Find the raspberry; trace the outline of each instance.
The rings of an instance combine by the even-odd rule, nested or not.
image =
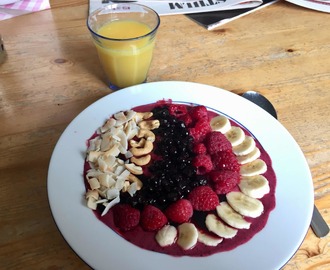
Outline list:
[[[138,209],[134,208],[128,204],[118,204],[113,207],[113,216],[115,225],[120,229],[124,231],[128,231],[132,229],[138,225],[140,220],[140,212]]]
[[[203,175],[209,172],[213,169],[213,164],[210,156],[205,154],[203,154],[195,156],[192,162],[193,166],[196,167],[197,171],[197,175]]]
[[[170,104],[169,107],[169,111],[171,115],[178,117],[182,116],[186,114],[187,114],[187,107],[185,105],[175,104]]]
[[[182,223],[189,221],[193,214],[193,209],[192,205],[190,201],[185,199],[180,199],[172,204],[165,210],[165,214],[170,221],[181,224]]]
[[[140,223],[143,229],[147,231],[156,231],[160,229],[168,222],[167,218],[163,212],[161,210],[154,206],[150,205],[146,205],[142,211],[141,214]]]
[[[237,172],[241,171],[240,170],[240,166],[234,153],[230,151],[222,151],[212,155],[212,160],[214,167],[215,168],[219,170],[227,170]]]
[[[202,143],[196,143],[193,147],[193,152],[196,154],[206,154],[207,152],[207,150],[204,144]]]
[[[194,108],[193,106],[189,112],[190,116],[196,121],[201,120],[207,120],[208,122],[208,112],[206,107],[204,106],[195,106]]]
[[[205,120],[201,120],[197,121],[194,127],[189,129],[189,131],[190,135],[194,138],[195,142],[199,142],[203,141],[206,136],[210,131],[211,133],[211,128],[209,122]]]
[[[215,209],[218,204],[219,206],[219,199],[217,195],[212,189],[210,186],[200,186],[195,188],[190,192],[188,196],[188,200],[190,200],[194,210],[201,211],[210,211]]]
[[[180,116],[179,119],[184,122],[184,123],[186,127],[190,126],[193,122],[193,120],[189,114],[187,114]]]
[[[213,187],[214,191],[218,194],[226,194],[234,189],[235,186],[239,183],[240,179],[240,175],[238,172],[228,171],[223,170],[221,171],[212,171],[209,175],[213,183]]]
[[[204,143],[207,149],[208,153],[212,155],[220,151],[227,151],[232,150],[232,148],[231,144],[225,136],[221,132],[213,131],[207,135],[207,136]]]

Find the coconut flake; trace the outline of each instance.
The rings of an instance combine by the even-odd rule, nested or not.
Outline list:
[[[133,182],[128,188],[128,190],[127,190],[130,195],[130,196],[134,197],[133,196],[137,191],[138,190],[137,187],[137,182]]]
[[[97,170],[93,169],[91,169],[87,171],[86,178],[87,180],[94,177],[98,178],[101,174],[102,174],[104,173]]]
[[[88,199],[91,197],[95,199],[96,200],[98,200],[99,196],[99,194],[97,190],[88,190],[85,196],[87,200]]]
[[[101,186],[103,186],[107,188],[109,188],[115,185],[116,181],[117,180],[115,180],[113,175],[110,175],[106,173],[101,174],[98,178],[99,182],[100,182]]]
[[[119,196],[117,197],[111,201],[107,204],[106,205],[105,209],[104,210],[101,215],[102,216],[104,216],[110,209],[112,207],[116,204],[120,202],[120,198]]]
[[[117,178],[117,180],[115,186],[116,189],[120,190],[124,187],[125,183],[125,179],[123,178]]]
[[[93,197],[89,197],[87,200],[87,204],[88,208],[93,209],[91,210],[96,210],[97,206],[96,201]]]
[[[109,156],[113,156],[117,157],[118,156],[120,152],[118,148],[118,143],[115,143],[109,150],[104,153],[104,154],[107,158]]]
[[[119,190],[115,188],[110,188],[112,189],[108,189],[106,193],[106,197],[110,200],[111,200],[119,196]]]
[[[96,137],[96,138],[89,140],[88,145],[89,143],[89,146],[87,150],[87,152],[94,151],[98,151],[100,150],[100,146],[102,141],[100,138],[101,137]]]
[[[99,158],[98,161],[98,166],[100,171],[102,172],[106,172],[108,167],[107,162],[101,158]]]
[[[126,151],[128,148],[128,142],[127,137],[124,131],[122,130],[120,131],[119,131],[117,135],[119,139],[120,144]]]
[[[92,190],[94,190],[100,188],[100,184],[97,178],[90,178],[92,179],[88,179],[88,182]]]
[[[96,162],[98,158],[99,158],[102,153],[103,152],[95,151],[90,151],[88,154],[87,161],[92,162]]]
[[[134,110],[127,110],[126,113],[126,117],[127,121],[130,121],[135,117],[136,113]]]
[[[102,133],[106,132],[107,131],[112,127],[115,125],[116,121],[115,119],[111,118],[100,128],[102,129],[100,129]]]
[[[98,200],[94,203],[99,204],[108,202],[108,199],[101,199],[99,200]]]
[[[130,158],[133,157],[133,153],[132,155],[131,151],[127,151],[125,154],[125,158],[129,161]]]

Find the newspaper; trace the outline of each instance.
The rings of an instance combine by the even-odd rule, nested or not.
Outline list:
[[[257,7],[247,8],[228,10],[223,10],[211,12],[199,13],[187,14],[185,15],[194,21],[208,30],[212,30],[216,28],[232,21],[236,19],[240,18],[256,11],[263,8],[275,3],[279,1],[280,0],[263,0],[263,3]]]
[[[139,3],[149,7],[155,10],[160,16],[165,15],[184,14],[188,14],[228,10],[257,7],[264,2],[261,0],[184,0],[175,2],[174,0],[169,1],[163,0],[165,1],[157,0],[159,1],[147,0],[136,0],[135,3]],[[113,3],[119,3],[116,1],[112,2],[109,0],[90,0],[89,5],[89,11],[90,13],[99,8],[105,5]],[[125,2],[123,0],[120,2]],[[133,1],[126,1],[131,2]]]

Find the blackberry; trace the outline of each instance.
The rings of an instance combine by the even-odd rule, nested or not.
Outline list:
[[[160,120],[165,118],[166,117],[170,115],[168,107],[166,105],[164,106],[158,106],[156,107],[152,110],[154,117],[155,118]]]

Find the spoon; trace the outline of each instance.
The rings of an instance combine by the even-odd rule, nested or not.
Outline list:
[[[259,93],[254,91],[248,91],[241,95],[243,97],[249,100],[265,110],[275,118],[277,119],[277,114],[275,109],[271,102],[265,97]],[[329,227],[323,218],[318,210],[314,204],[314,208],[311,223],[311,227],[316,236],[320,238],[324,237],[325,236],[329,233]]]

